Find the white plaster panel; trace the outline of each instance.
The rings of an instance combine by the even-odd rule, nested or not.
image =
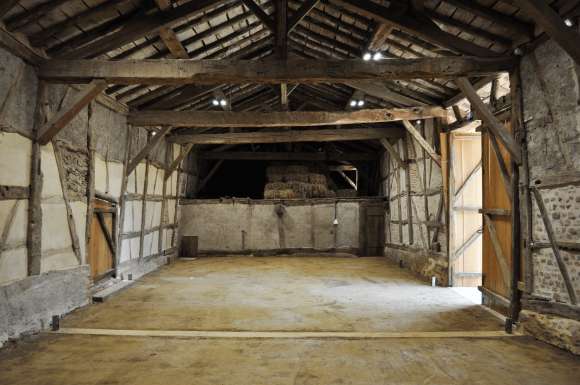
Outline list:
[[[100,156],[95,156],[95,190],[102,193],[106,193],[108,188],[107,179],[107,167],[106,162],[99,157]]]
[[[333,223],[335,212],[334,204],[322,204],[313,206],[314,214],[314,219],[313,224],[315,231],[315,249],[327,249],[334,248],[334,227]]]
[[[3,233],[7,224],[9,215],[12,211],[15,204],[18,202],[14,218],[8,234],[6,245],[7,248],[16,247],[25,244],[27,235],[28,211],[28,200],[7,200],[5,201],[0,201],[0,234]]]
[[[17,186],[28,186],[30,182],[31,141],[23,136],[15,133],[10,133],[0,132],[0,185]]]
[[[107,193],[115,197],[119,198],[121,193],[123,175],[123,171],[124,167],[122,163],[114,162],[108,162],[109,172],[109,189]]]
[[[0,284],[25,278],[27,275],[27,247],[21,247],[14,249],[6,250],[0,253]]]
[[[336,226],[337,236],[337,248],[359,248],[359,203],[352,203],[346,202],[337,204],[337,218],[339,222],[338,226]]]
[[[67,269],[71,267],[78,266],[78,262],[75,255],[71,248],[45,253],[43,251],[43,255],[41,263],[41,271],[42,273],[50,271]]]
[[[136,231],[140,230],[141,226],[142,202],[136,200],[134,201],[127,201],[125,204],[125,214],[124,221],[123,232],[129,232]]]
[[[62,190],[57,166],[52,145],[50,142],[48,145],[41,147],[41,168],[43,176],[42,196],[43,198],[56,197],[62,198]]]
[[[48,251],[53,250],[58,250],[70,247],[72,243],[69,230],[66,212],[66,208],[64,202],[51,203],[43,202],[42,207],[43,222],[42,229],[42,248],[43,254]]]
[[[170,200],[167,200],[166,205],[168,220],[167,224],[173,224],[174,222],[176,205],[176,201],[172,199],[168,199]]]
[[[285,234],[286,248],[309,248],[314,247],[312,240],[312,226],[311,205],[306,205],[304,206],[289,206],[285,208],[285,214],[282,219],[282,222]]]
[[[133,173],[134,175],[133,185],[134,192],[141,194],[143,193],[144,181],[145,171],[146,167],[145,163],[142,162],[138,164]],[[136,182],[136,187],[135,185]]]

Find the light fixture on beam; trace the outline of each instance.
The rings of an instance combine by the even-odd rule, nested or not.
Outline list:
[[[372,58],[372,54],[369,52],[368,52],[363,55],[363,60],[366,61],[370,61]]]
[[[228,103],[226,99],[224,98],[214,98],[211,102],[212,105],[217,107],[218,106],[224,107],[227,106]]]
[[[365,54],[364,52],[363,59],[365,61],[372,61],[370,60],[377,61],[381,60],[384,58],[382,53],[380,52],[366,52]]]
[[[357,107],[359,108],[363,107],[366,103],[364,99],[351,99],[351,101],[349,103],[350,107],[355,108],[353,107]]]
[[[572,19],[571,18],[567,18],[564,20],[564,24],[568,27],[573,27],[574,25],[574,23]]]

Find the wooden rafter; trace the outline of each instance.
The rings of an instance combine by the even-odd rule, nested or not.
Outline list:
[[[513,159],[517,164],[521,164],[521,147],[512,137],[501,123],[483,102],[467,78],[458,78],[455,82],[469,101],[472,107],[479,115],[493,135],[497,137],[510,153]]]
[[[580,33],[565,25],[564,21],[556,11],[544,0],[517,0],[515,1],[525,13],[532,17],[535,22],[571,56],[578,66],[580,64]]]
[[[293,14],[288,22],[287,31],[289,33],[312,11],[320,2],[320,0],[306,0],[298,10]]]
[[[128,123],[138,126],[153,126],[170,125],[174,127],[284,127],[292,126],[297,127],[304,127],[334,125],[345,125],[388,122],[404,120],[409,120],[437,117],[447,117],[447,111],[439,107],[417,107],[406,109],[402,108],[396,109],[374,109],[332,112],[328,111],[308,111],[274,112],[259,113],[249,112],[194,111],[141,111],[128,114]]]
[[[434,162],[441,168],[441,157],[429,143],[425,140],[421,134],[412,124],[412,123],[407,120],[402,120],[403,125],[407,131],[417,142],[425,151]]]
[[[398,128],[366,128],[364,129],[337,129],[317,130],[299,131],[263,132],[235,133],[213,134],[178,134],[167,137],[167,141],[175,143],[212,144],[241,144],[264,143],[318,142],[342,141],[373,140],[384,138],[394,138],[402,136],[402,131]]]
[[[276,33],[276,25],[273,19],[267,14],[264,11],[254,0],[242,0],[242,1],[250,11],[254,13],[255,15],[272,33]]]
[[[400,167],[405,169],[406,165],[401,158],[399,154],[395,148],[386,138],[381,138],[380,142],[385,149],[389,152],[389,154],[398,165]]]
[[[193,144],[189,144],[182,148],[179,155],[173,161],[167,170],[166,170],[164,178],[165,180],[169,179],[174,171],[178,168],[181,163],[189,153],[190,153],[194,146]]]
[[[103,91],[107,86],[107,82],[100,80],[95,80],[89,84],[81,91],[79,93],[74,101],[68,106],[58,111],[40,130],[38,140],[41,145],[44,145],[51,141],[74,117]]]
[[[364,62],[360,60],[313,60],[292,58],[287,61],[265,60],[240,61],[236,60],[173,60],[113,61],[91,60],[49,60],[40,66],[39,75],[41,79],[57,83],[87,83],[96,78],[104,79],[111,83],[124,84],[181,84],[264,83],[277,84],[285,82],[292,83],[319,83],[323,82],[340,83],[353,80],[379,80],[433,78],[452,78],[468,76],[483,76],[511,70],[516,62],[511,57],[491,58],[457,57],[441,57],[439,58],[404,59],[393,59],[376,62]]]
[[[359,80],[355,81],[348,81],[344,83],[348,86],[361,91],[369,95],[405,106],[426,106],[427,104],[423,102],[396,92],[387,87],[384,83],[367,80]]]

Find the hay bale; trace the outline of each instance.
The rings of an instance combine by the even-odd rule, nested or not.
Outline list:
[[[297,182],[308,183],[309,181],[309,174],[303,174],[298,173],[294,174],[288,174],[285,176],[285,180],[288,182]]]
[[[326,176],[322,174],[314,173],[309,173],[308,176],[308,182],[312,183],[313,184],[321,184],[326,185],[327,183]]]
[[[286,167],[286,173],[289,174],[308,174],[309,170],[308,171],[308,167],[304,166],[296,165],[291,165]]]
[[[313,183],[312,185],[311,183],[312,189],[312,197],[315,198],[322,198],[326,197],[328,193],[328,189],[326,185],[326,184]]]
[[[272,174],[267,176],[267,178],[269,182],[286,182],[286,176],[283,174]]]
[[[281,190],[288,189],[290,188],[287,183],[279,182],[269,182],[271,183],[267,183],[265,187],[265,190]]]

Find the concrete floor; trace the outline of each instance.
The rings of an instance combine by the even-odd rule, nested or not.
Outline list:
[[[161,384],[231,385],[288,384],[315,385],[330,384],[519,384],[577,384],[580,359],[527,337],[476,338],[361,338],[357,339],[317,338],[287,339],[283,338],[183,338],[44,334],[0,351],[0,385]],[[147,276],[131,288],[103,304],[90,306],[64,318],[63,327],[147,330],[360,331],[376,332],[457,331],[501,330],[502,325],[489,313],[452,289],[431,288],[397,267],[387,264],[383,259],[295,258],[215,258],[179,263]]]

